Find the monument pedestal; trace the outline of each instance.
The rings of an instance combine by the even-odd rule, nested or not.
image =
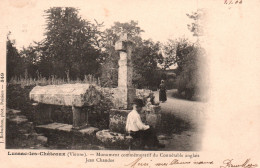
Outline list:
[[[126,133],[125,129],[127,117],[132,108],[132,103],[135,98],[139,98],[143,99],[143,100],[149,96],[149,93],[145,93],[145,91],[141,92],[139,90],[138,94],[132,84],[133,71],[133,67],[131,59],[132,53],[133,42],[127,39],[127,35],[125,34],[120,37],[120,40],[116,42],[115,46],[115,50],[119,51],[120,56],[120,60],[118,62],[119,66],[118,75],[118,88],[116,88],[115,96],[116,100],[115,107],[118,109],[111,109],[109,115],[109,131],[103,133],[99,132],[99,136],[102,141],[106,141],[104,137],[113,137],[112,134],[119,133],[124,134]],[[140,114],[143,122],[155,128],[160,125],[161,115],[161,111],[159,106],[152,106],[152,105],[144,109],[144,113]]]
[[[161,124],[161,107],[158,105],[149,105],[144,111],[145,119],[146,123],[156,129],[157,128],[159,128]]]

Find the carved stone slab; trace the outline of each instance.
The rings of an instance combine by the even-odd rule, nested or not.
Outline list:
[[[84,84],[64,84],[62,85],[56,85],[38,86],[34,87],[30,93],[30,99],[40,103],[56,105],[73,106],[79,107],[96,105],[100,102],[101,96],[102,93],[96,89],[94,85]]]

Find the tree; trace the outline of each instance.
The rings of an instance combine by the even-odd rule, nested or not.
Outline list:
[[[206,72],[207,66],[206,59],[205,55],[206,55],[205,49],[202,48],[198,40],[195,44],[189,45],[182,49],[182,47],[177,47],[176,56],[179,58],[180,62],[178,65],[179,74],[177,79],[178,81],[178,91],[180,94],[183,92],[185,93],[185,97],[186,99],[190,99],[195,96],[200,97],[200,98],[205,96],[205,90],[207,90],[208,86],[208,76]],[[187,14],[188,17],[194,20],[194,22],[190,25],[188,25],[188,29],[193,33],[193,36],[198,36],[196,37],[202,36],[204,32],[202,23],[204,18],[205,18],[205,14],[204,10],[200,9],[191,14]]]
[[[105,30],[104,36],[105,38],[105,46],[107,47],[114,46],[115,42],[120,39],[119,38],[122,33],[127,33],[129,39],[135,42],[135,44],[140,43],[141,39],[140,35],[141,35],[142,31],[143,32],[145,31],[143,30],[138,26],[138,22],[132,20],[129,22],[122,23],[120,22],[115,22],[113,26],[111,26],[111,28]]]
[[[9,32],[7,36],[7,41],[6,45],[7,51],[7,79],[9,82],[11,78],[15,77],[19,77],[23,75],[24,75],[25,70],[24,72],[22,61],[23,61],[19,54],[19,53],[16,47],[15,46],[15,41],[10,39],[11,32]]]
[[[134,75],[133,80],[133,84],[135,84],[137,88],[142,88],[147,87],[150,89],[157,89],[157,88],[160,83],[161,77],[159,74],[159,69],[157,65],[162,63],[163,59],[162,54],[158,51],[160,51],[160,43],[158,42],[154,42],[150,39],[148,40],[143,40],[141,44],[142,45],[136,46],[136,47],[133,53],[133,58],[132,56],[133,61]]]
[[[158,68],[157,65],[158,63],[162,63],[162,56],[159,52],[160,48],[160,43],[156,41],[156,43],[151,40],[143,40],[141,37],[141,33],[145,31],[138,26],[138,22],[134,21],[130,21],[125,23],[115,22],[111,28],[105,30],[105,38],[104,43],[106,55],[106,60],[104,65],[103,63],[102,77],[101,79],[104,85],[108,86],[117,87],[118,66],[119,54],[116,50],[115,52],[114,46],[115,42],[119,39],[119,36],[123,33],[127,33],[130,40],[134,41],[134,48],[132,58],[133,66],[134,70],[133,79],[133,83],[136,87],[140,88],[149,87],[156,84],[156,80],[154,80],[155,75]]]
[[[202,67],[204,63],[203,60],[205,53],[204,49],[199,46],[192,45],[190,52],[186,55],[186,60],[187,61],[183,62],[182,69],[179,74],[177,79],[178,81],[178,92],[181,94],[183,92],[185,93],[185,97],[186,99],[190,99],[195,95],[201,96],[200,95],[200,90],[203,85],[204,82],[205,84],[205,76],[203,76],[203,74],[201,70],[201,65]]]
[[[177,64],[177,69],[176,73],[177,77],[177,85],[179,94],[182,94],[184,92],[186,99],[190,99],[195,96],[201,96],[202,88],[207,88],[207,78],[205,72],[206,67],[205,54],[205,50],[200,46],[199,40],[195,43],[188,42],[188,39],[183,38],[175,40],[169,40],[164,46],[164,53],[166,56],[164,60],[164,67],[165,69],[172,65]],[[186,15],[194,21],[190,25],[189,23],[188,28],[193,34],[193,35],[198,37],[203,35],[203,27],[202,23],[205,15],[204,10],[199,9],[199,10],[190,14]]]
[[[192,12],[192,14],[186,14],[190,19],[194,20],[194,22],[190,24],[187,25],[189,30],[193,33],[193,36],[202,36],[204,32],[202,23],[205,17],[205,11],[203,9],[198,9],[196,12]]]
[[[187,60],[186,55],[190,52],[192,44],[187,38],[180,38],[178,39],[174,39],[176,40],[169,39],[165,45],[163,47],[164,55],[165,53],[164,61],[163,66],[164,64],[164,69],[166,69],[170,67],[172,65],[177,64],[178,68],[178,71],[176,72],[180,72],[183,66],[183,63]]]
[[[172,65],[176,64],[177,65],[176,72],[175,70],[177,77],[177,85],[178,91],[180,94],[185,91],[185,96],[188,100],[189,99],[193,96],[197,87],[196,85],[197,67],[198,56],[197,53],[198,48],[187,39],[185,38],[179,38],[181,39],[172,40],[168,40],[168,41],[164,46],[164,53],[166,56],[164,60],[164,67],[167,68]]]
[[[39,77],[39,64],[43,62],[42,57],[42,51],[43,51],[41,42],[34,42],[34,44],[29,46],[26,48],[22,47],[24,48],[19,52],[21,57],[23,60],[24,69],[25,69],[28,74],[28,77],[33,77],[31,78],[35,79]],[[50,76],[51,73],[49,72],[50,68],[49,69],[47,65],[46,67],[45,65],[44,70],[41,71],[41,74],[45,76]],[[45,72],[48,71],[48,73]]]
[[[99,45],[101,34],[99,30],[100,24],[93,24],[88,21],[83,20],[78,14],[78,9],[67,7],[63,8],[59,7],[54,7],[45,11],[47,24],[45,33],[46,37],[41,47],[42,51],[40,63],[41,66],[49,66],[51,72],[58,77],[63,78],[67,76],[74,78],[83,78],[87,74],[99,75],[97,74],[100,64],[101,56],[102,56]]]

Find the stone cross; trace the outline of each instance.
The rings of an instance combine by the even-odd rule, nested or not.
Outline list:
[[[118,64],[119,64],[118,77],[118,90],[120,97],[119,102],[120,100],[121,107],[124,109],[131,109],[131,103],[132,103],[135,96],[135,90],[132,84],[133,68],[131,57],[132,55],[133,43],[130,39],[129,41],[127,34],[122,34],[119,39],[115,44],[115,51],[119,51],[120,57]]]

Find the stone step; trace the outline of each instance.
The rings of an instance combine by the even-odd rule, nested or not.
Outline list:
[[[8,108],[7,107],[6,112],[7,114],[11,114],[9,113],[13,114],[17,114],[21,113],[21,110],[10,109]]]
[[[56,122],[52,123],[44,125],[40,125],[36,126],[36,130],[37,129],[41,131],[42,130],[47,131],[45,130],[50,131],[56,131],[60,132],[58,131],[65,133],[71,133],[81,136],[92,136],[94,137],[96,132],[100,129],[93,127],[90,126],[79,130],[77,130],[73,129],[73,126],[69,124],[59,123]]]
[[[8,120],[9,121],[18,125],[20,124],[27,123],[28,122],[28,118],[27,120],[26,116],[22,115],[18,115],[14,117],[10,119],[11,118],[7,118]]]
[[[52,130],[59,130],[59,128],[61,128],[65,126],[68,126],[68,124],[58,123],[55,122],[53,123],[42,125],[36,126],[36,128],[40,128]],[[70,130],[72,128],[71,126]]]
[[[44,125],[40,125],[36,126],[37,133],[38,132],[43,132],[45,136],[47,136],[51,143],[67,143],[64,141],[68,141],[69,144],[70,142],[72,137],[78,137],[86,139],[85,143],[88,144],[99,144],[105,147],[115,149],[128,149],[131,145],[131,149],[137,149],[139,144],[136,140],[135,140],[130,136],[125,136],[124,134],[113,132],[109,130],[103,130],[99,131],[99,129],[94,127],[89,127],[78,130],[73,129],[71,125],[62,123],[58,123],[54,122],[56,123],[52,123]],[[45,140],[45,138],[41,138],[41,137],[41,136],[36,139],[40,138],[39,140]],[[62,138],[62,137],[66,137],[67,138]],[[61,142],[61,140],[63,141],[65,142]]]

